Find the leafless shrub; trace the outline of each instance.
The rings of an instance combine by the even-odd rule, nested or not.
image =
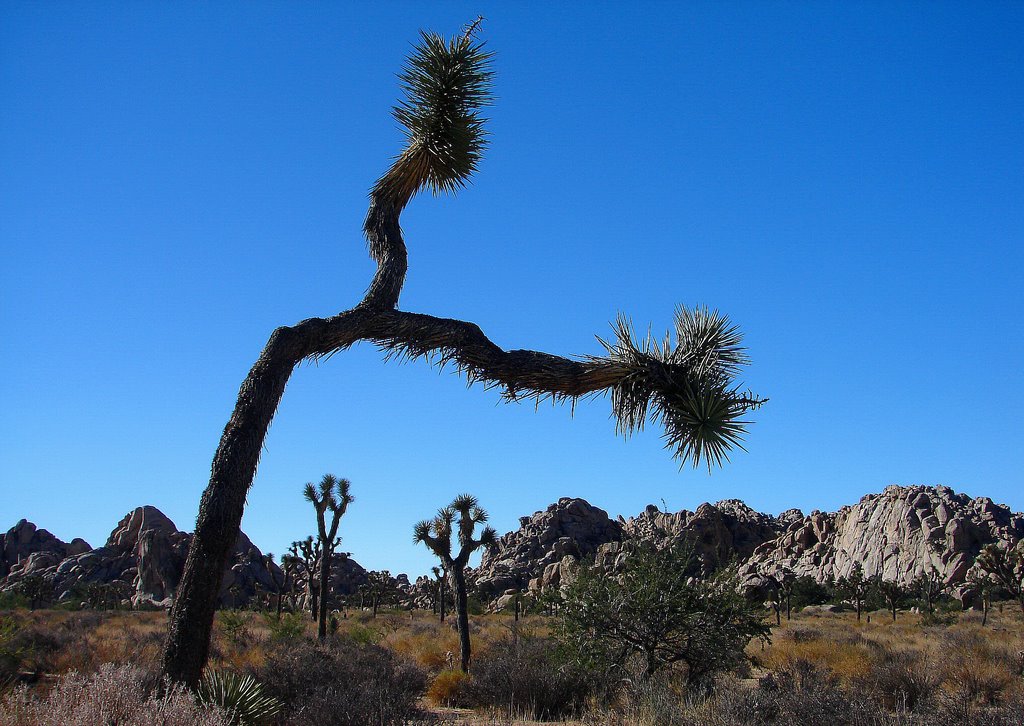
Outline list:
[[[47,696],[37,699],[26,686],[19,687],[0,704],[0,722],[8,726],[107,726],[112,723],[121,726],[150,726],[155,723],[164,726],[230,726],[233,722],[229,715],[221,711],[199,705],[190,693],[181,686],[169,686],[161,693],[154,689],[152,679],[142,670],[130,665],[103,664],[95,674],[85,675],[73,671],[63,675]]]
[[[550,720],[579,715],[590,699],[607,692],[609,685],[607,678],[573,663],[558,658],[555,643],[548,639],[533,637],[520,637],[497,642],[475,659],[468,687],[468,695],[471,702],[476,706],[498,707],[509,716],[525,716],[539,720]]]
[[[870,673],[868,686],[873,688],[876,694],[889,709],[894,711],[898,709],[914,711],[927,702],[935,694],[942,680],[941,672],[925,653],[918,651],[887,651]]]
[[[403,724],[419,715],[416,703],[426,687],[426,675],[420,668],[380,646],[356,643],[343,638],[321,644],[305,641],[277,645],[269,654],[265,664],[252,673],[264,687],[265,693],[282,701],[286,705],[279,722],[307,726],[351,726]]]

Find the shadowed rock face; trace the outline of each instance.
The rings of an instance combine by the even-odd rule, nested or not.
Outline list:
[[[1017,514],[985,497],[970,498],[947,487],[905,486],[892,485],[879,494],[866,495],[856,504],[831,513],[814,512],[800,520],[793,521],[781,536],[756,548],[744,568],[744,573],[752,575],[757,571],[773,573],[786,568],[797,576],[809,575],[820,581],[851,575],[856,563],[860,563],[866,575],[881,577],[907,585],[933,567],[945,584],[955,585],[964,581],[981,548],[988,544],[1002,542],[1012,545],[1024,537],[1024,515]]]
[[[130,512],[114,528],[103,547],[92,549],[81,539],[65,544],[45,530],[23,520],[1,537],[5,578],[0,583],[0,590],[12,589],[26,575],[39,575],[52,582],[55,594],[61,599],[70,598],[76,587],[93,584],[116,586],[118,592],[129,593],[133,605],[148,603],[167,606],[180,578],[192,535],[178,530],[172,521],[155,507],[145,505]],[[272,591],[276,589],[274,577],[281,577],[276,565],[267,566],[261,553],[244,534],[240,532],[226,571],[221,596],[222,605],[237,606],[247,602],[261,590]]]

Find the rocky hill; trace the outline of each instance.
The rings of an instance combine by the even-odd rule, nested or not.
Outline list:
[[[591,557],[611,570],[620,562],[624,541],[652,541],[660,547],[684,539],[691,541],[702,566],[709,571],[731,561],[739,562],[741,575],[753,590],[764,577],[786,571],[823,581],[849,575],[858,562],[869,576],[879,575],[907,586],[919,575],[934,571],[950,587],[964,582],[981,548],[990,543],[1013,545],[1024,539],[1024,516],[985,497],[972,498],[946,487],[893,486],[831,513],[789,510],[776,516],[757,512],[735,499],[703,504],[694,511],[664,512],[652,505],[634,517],[612,519],[607,512],[579,498],[562,498],[544,510],[520,519],[520,528],[502,536],[471,576],[481,594],[488,600],[522,590],[541,591],[562,586],[580,558]],[[24,519],[0,537],[0,591],[9,590],[30,574],[43,576],[61,599],[73,597],[92,582],[111,586],[133,604],[168,605],[181,575],[191,538],[153,506],[135,508],[119,522],[104,545],[95,549],[79,538],[67,543]],[[241,532],[228,565],[220,598],[223,605],[238,606],[275,589],[283,574]],[[368,573],[351,558],[339,556],[332,573],[332,593],[355,594]],[[429,606],[429,578],[420,578],[414,585],[402,575],[392,581],[405,606]],[[300,575],[295,604],[303,609],[309,601],[307,582]]]
[[[982,547],[988,544],[1002,542],[1012,545],[1024,538],[1024,515],[1016,513],[986,497],[971,498],[943,486],[888,486],[882,493],[866,495],[855,505],[843,507],[834,513],[815,512],[791,523],[782,535],[755,548],[745,567],[747,571],[775,572],[785,569],[797,575],[809,575],[820,581],[849,575],[858,562],[866,573],[907,584],[933,568],[945,583],[953,585],[963,582]]]
[[[37,575],[52,585],[55,596],[62,600],[72,598],[90,584],[110,586],[112,591],[121,594],[134,605],[151,604],[167,606],[180,578],[192,535],[178,530],[172,521],[155,507],[144,505],[127,514],[116,526],[103,546],[94,549],[80,538],[66,544],[48,532],[23,519],[0,537],[0,591],[13,589],[25,577]],[[275,579],[282,575],[274,563],[268,566],[262,553],[240,531],[226,570],[220,600],[223,605],[236,606],[247,602],[260,591],[273,591]]]
[[[652,504],[634,518],[611,520],[605,512],[581,499],[561,499],[543,511],[520,519],[520,528],[501,537],[495,549],[485,555],[475,575],[482,592],[496,597],[508,588],[538,590],[559,586],[580,557],[591,556],[613,568],[623,541],[650,540],[661,546],[684,538],[692,542],[703,566],[709,570],[733,559],[741,564],[741,574],[755,587],[758,577],[786,570],[821,581],[848,575],[859,562],[866,573],[907,584],[933,568],[947,585],[963,583],[982,546],[1000,541],[1011,545],[1024,538],[1024,516],[985,497],[972,498],[946,487],[892,486],[832,513],[787,511],[777,516],[756,512],[737,499],[702,505],[694,512],[664,513]]]

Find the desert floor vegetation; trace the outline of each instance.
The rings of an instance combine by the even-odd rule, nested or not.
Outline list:
[[[853,612],[802,611],[773,629],[770,642],[752,640],[746,649],[747,662],[718,677],[711,689],[688,689],[686,674],[674,667],[647,678],[639,661],[604,670],[573,662],[557,640],[558,618],[533,614],[516,621],[508,614],[471,615],[474,656],[469,675],[460,671],[459,637],[453,621],[442,624],[427,611],[352,611],[335,615],[326,641],[316,641],[317,624],[307,616],[229,610],[218,613],[209,670],[253,679],[262,697],[280,708],[240,721],[230,704],[205,703],[159,679],[160,652],[167,625],[165,612],[10,610],[0,613],[1,724],[100,723],[97,708],[85,708],[78,693],[121,710],[123,723],[146,723],[159,716],[168,723],[365,724],[488,724],[506,726],[544,722],[581,725],[880,724],[1024,724],[1024,619],[1015,607],[994,608],[983,628],[980,613],[949,613],[944,619],[903,612],[895,624],[885,611],[870,612],[858,622]]]

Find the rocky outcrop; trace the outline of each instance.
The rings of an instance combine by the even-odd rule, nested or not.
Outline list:
[[[760,580],[783,571],[810,576],[821,582],[849,575],[858,562],[869,576],[878,575],[905,585],[933,568],[947,585],[962,584],[982,547],[995,541],[1012,545],[1024,538],[1024,517],[984,497],[972,498],[946,487],[892,486],[832,513],[815,511],[807,515],[793,508],[775,516],[756,512],[737,499],[699,506],[696,511],[664,512],[652,505],[635,517],[611,521],[605,512],[580,499],[561,499],[546,510],[520,520],[521,528],[502,537],[492,551],[485,555],[476,574],[483,595],[494,598],[514,590],[560,588],[569,580],[579,558],[593,555],[597,565],[610,573],[621,568],[625,541],[651,541],[660,547],[685,539],[692,543],[703,570],[712,570],[732,560],[741,564],[741,574],[754,590]]]
[[[26,567],[28,558],[39,554],[32,566],[33,570],[41,567],[43,562],[48,562],[55,558],[58,562],[68,556],[82,553],[91,549],[87,542],[79,538],[74,539],[71,543],[65,543],[46,530],[37,528],[34,524],[22,518],[17,524],[5,533],[0,535],[0,578],[6,577],[14,566]]]
[[[883,493],[866,495],[855,505],[843,507],[834,513],[815,512],[792,523],[779,537],[756,548],[743,569],[746,576],[787,570],[798,576],[807,575],[821,581],[850,575],[858,562],[868,576],[877,576],[906,585],[933,568],[947,586],[962,583],[982,547],[989,543],[1003,542],[1011,545],[1024,538],[1024,515],[1017,514],[985,497],[972,498],[946,487],[908,486],[885,487]]]
[[[694,512],[684,510],[674,513],[663,512],[651,504],[639,516],[622,521],[625,538],[652,541],[659,547],[685,540],[691,543],[704,569],[713,570],[732,560],[746,560],[757,547],[778,537],[787,527],[787,522],[801,514],[796,509],[786,513],[788,520],[757,512],[739,500],[729,499],[713,504],[704,503]]]
[[[556,585],[560,580],[562,562],[594,554],[599,546],[608,542],[620,540],[623,536],[622,525],[610,518],[606,512],[579,498],[562,498],[544,510],[520,519],[520,528],[501,537],[496,547],[484,553],[480,566],[475,572],[478,591],[488,598],[496,597],[507,590]]]
[[[3,536],[4,562],[8,561],[8,546],[13,560],[0,583],[0,590],[12,589],[23,577],[38,574],[52,584],[55,596],[61,600],[79,597],[91,586],[104,586],[117,593],[127,595],[133,605],[151,604],[169,606],[174,591],[180,579],[192,535],[178,530],[172,521],[155,507],[145,505],[130,512],[118,523],[102,547],[92,549],[80,539],[66,545],[49,533],[23,520]],[[240,532],[227,567],[220,596],[221,605],[238,606],[246,603],[260,592],[274,591],[281,575],[275,564],[268,565],[259,549],[254,546],[245,534]]]

